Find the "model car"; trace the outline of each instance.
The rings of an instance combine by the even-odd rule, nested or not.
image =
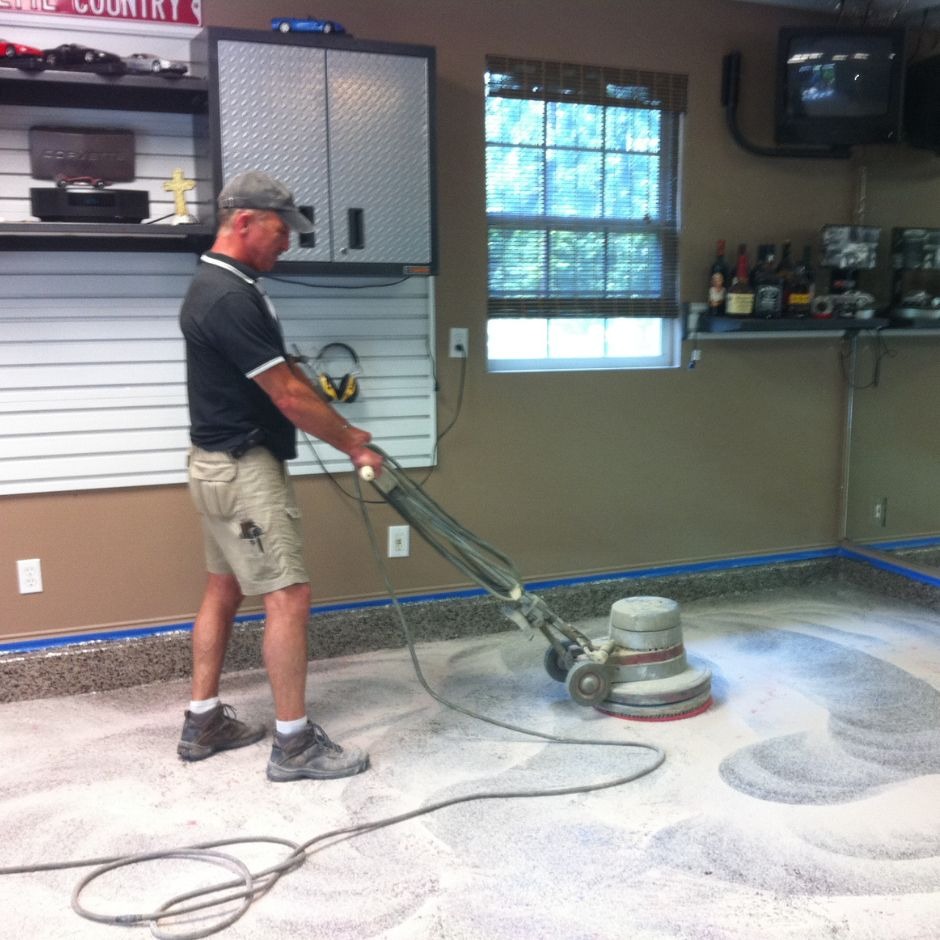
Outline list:
[[[13,66],[21,68],[41,68],[43,63],[43,52],[39,49],[0,38],[0,64]]]
[[[66,188],[73,185],[83,185],[92,187],[96,189],[103,189],[109,184],[107,180],[89,176],[68,176],[59,174],[56,178],[56,185],[60,188]]]
[[[128,71],[134,73],[143,73],[160,74],[170,77],[184,75],[188,70],[188,66],[184,63],[164,58],[151,53],[135,53],[124,57],[123,61]]]
[[[273,30],[287,33],[292,31],[303,32],[315,32],[329,34],[333,33],[340,34],[346,33],[345,28],[339,23],[329,20],[325,20],[309,17],[300,18],[286,17],[273,18],[271,22]]]
[[[77,70],[116,75],[125,73],[127,68],[120,56],[115,54],[72,43],[74,44],[63,44],[55,48],[44,50],[43,55],[45,66],[52,69]]]

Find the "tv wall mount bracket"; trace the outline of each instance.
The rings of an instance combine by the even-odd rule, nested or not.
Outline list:
[[[745,138],[738,125],[737,112],[741,73],[741,52],[734,51],[725,55],[723,61],[721,99],[721,103],[725,111],[727,124],[732,137],[741,148],[750,153],[759,156],[781,158],[826,159],[848,159],[852,156],[850,149],[846,147],[805,146],[801,147],[768,147],[754,144]]]

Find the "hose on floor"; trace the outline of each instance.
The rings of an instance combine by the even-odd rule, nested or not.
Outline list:
[[[71,897],[72,909],[82,917],[103,924],[129,926],[148,924],[153,936],[161,940],[197,940],[219,932],[235,923],[286,874],[302,866],[308,857],[338,843],[464,803],[496,800],[537,798],[587,793],[621,786],[644,777],[663,764],[666,754],[660,747],[645,742],[570,738],[528,729],[484,715],[446,699],[432,688],[422,672],[411,629],[388,573],[357,476],[356,493],[370,545],[403,634],[417,678],[427,694],[442,705],[463,715],[514,732],[555,744],[632,748],[649,752],[653,756],[645,765],[627,774],[598,782],[554,788],[478,792],[430,803],[400,814],[331,830],[300,843],[270,835],[227,839],[139,854],[0,868],[0,876],[89,867],[93,869],[76,884]],[[520,580],[510,560],[460,525],[408,478],[397,462],[382,452],[384,472],[373,484],[390,504],[444,557],[497,598],[507,598]],[[172,897],[154,910],[138,913],[110,914],[93,911],[83,903],[82,896],[89,884],[115,869],[166,859],[181,859],[212,864],[233,872],[235,878]],[[253,873],[224,847],[257,843],[278,844],[290,850],[280,862]],[[190,929],[181,929],[197,921],[201,925]],[[208,911],[215,911],[210,922],[206,923]]]

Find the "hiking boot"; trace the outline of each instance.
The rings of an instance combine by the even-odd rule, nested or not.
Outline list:
[[[177,750],[178,754],[183,760],[192,761],[202,760],[219,751],[236,748],[252,744],[264,737],[265,731],[264,727],[259,725],[249,725],[236,719],[235,708],[221,703],[205,714],[193,714],[187,709],[182,733]]]
[[[267,778],[273,781],[282,782],[305,778],[318,779],[332,779],[355,775],[367,769],[369,765],[369,758],[366,752],[356,747],[344,748],[331,741],[319,725],[308,721],[306,728],[292,735],[275,734],[271,755],[267,768]]]

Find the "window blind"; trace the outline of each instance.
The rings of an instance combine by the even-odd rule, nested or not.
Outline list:
[[[686,75],[490,56],[486,59],[486,164],[489,265],[489,316],[494,317],[673,317],[678,315],[679,182],[678,175],[682,118],[688,104]]]

